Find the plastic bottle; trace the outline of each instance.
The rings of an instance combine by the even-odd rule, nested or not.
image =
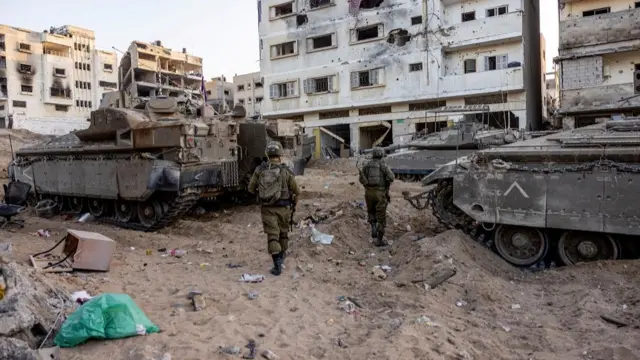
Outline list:
[[[185,250],[177,249],[173,249],[171,250],[170,251],[170,255],[175,257],[179,258],[187,254]]]
[[[4,297],[6,289],[6,284],[3,276],[0,273],[0,299],[1,301]]]

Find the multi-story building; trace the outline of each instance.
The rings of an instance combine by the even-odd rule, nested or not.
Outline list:
[[[626,116],[640,115],[640,1],[634,0],[559,0],[559,55],[555,60],[559,67],[560,106],[558,112],[562,117],[564,128],[570,128],[593,124],[598,118],[608,119]]]
[[[558,102],[559,92],[557,84],[558,83],[558,79],[555,72],[547,72],[545,75],[545,94],[543,100],[546,107],[546,116],[550,122],[556,111],[558,106]]]
[[[203,101],[202,87],[203,79],[202,58],[187,53],[186,47],[181,52],[172,50],[163,46],[161,41],[156,41],[152,44],[133,40],[120,62],[119,68],[120,88],[126,91],[134,98],[140,98],[144,99],[153,96],[164,95],[172,97],[188,98],[197,101]]]
[[[207,104],[211,105],[216,112],[223,113],[232,109],[233,109],[234,99],[234,85],[231,83],[226,81],[226,77],[222,76],[213,78],[205,83],[205,86],[207,98]]]
[[[384,136],[382,144],[406,142],[412,133],[425,129],[436,130],[450,122],[466,118],[486,119],[491,125],[524,128],[526,121],[526,114],[523,66],[523,13],[521,0],[482,0],[475,2],[448,0],[421,2],[406,0],[356,0],[346,1],[324,0],[261,0],[259,8],[261,74],[269,91],[262,105],[262,116],[299,119],[308,128],[323,127],[344,140],[353,150],[370,147],[377,139]],[[316,129],[324,145],[333,138]],[[433,113],[437,107],[448,112]],[[542,49],[542,67],[546,65]],[[539,76],[543,89],[544,77]]]
[[[263,88],[260,72],[239,75],[235,75],[233,79],[233,84],[235,88],[234,103],[239,104],[244,106],[247,112],[247,117],[252,118],[259,118],[261,113],[261,105],[264,98],[264,86]]]
[[[49,31],[37,32],[20,28],[0,25],[0,127],[24,128],[38,133],[55,134],[63,134],[75,129],[81,129],[88,126],[87,120],[91,110],[97,108],[103,92],[117,88],[117,74],[114,70],[117,60],[115,53],[95,49],[95,35],[93,31],[73,26],[52,27]]]

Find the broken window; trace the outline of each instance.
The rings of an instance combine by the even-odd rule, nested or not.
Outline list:
[[[52,97],[57,97],[70,98],[71,96],[71,91],[70,89],[56,88],[52,87],[51,89],[50,87],[50,93]]]
[[[395,29],[391,31],[390,30],[387,40],[388,43],[394,44],[398,46],[403,46],[408,42],[411,40],[411,35],[407,30],[403,29]]]
[[[415,25],[422,24],[422,16],[416,16],[411,18],[411,25]]]
[[[0,69],[6,69],[6,57],[4,56],[0,56]]]
[[[605,8],[600,8],[591,10],[583,11],[583,17],[585,17],[597,15],[610,13],[610,7],[603,7]]]
[[[27,106],[27,105],[26,101],[12,101],[13,107],[20,108],[26,108]]]
[[[375,39],[381,37],[383,33],[382,25],[374,25],[360,28],[355,30],[355,39],[352,38],[352,41],[362,41],[366,40]]]
[[[391,106],[380,106],[376,107],[362,108],[358,110],[358,115],[362,116],[383,114],[392,112],[392,110]]]
[[[326,76],[326,77],[306,79],[303,84],[305,93],[307,94],[322,93],[333,91],[334,76]]]
[[[471,21],[476,19],[475,15],[475,11],[470,11],[472,12],[468,12],[462,13],[462,22]]]
[[[284,56],[292,55],[296,54],[297,47],[296,45],[296,41],[291,41],[289,42],[283,43],[271,46],[271,58],[283,57]]]
[[[639,2],[635,2],[635,8],[640,8],[640,0]],[[2,40],[0,37],[0,42],[3,41]],[[2,45],[2,44],[1,42],[0,45],[1,47]]]
[[[370,9],[379,7],[383,2],[383,0],[361,0],[359,8],[362,9]]]
[[[240,99],[238,102],[240,103],[238,104],[244,105],[245,104],[245,100],[244,99]]]
[[[240,91],[244,91],[244,85],[238,85],[237,90]]]
[[[291,82],[279,83],[270,85],[270,98],[274,99],[281,98],[292,97],[298,95],[297,90],[297,81],[289,81]]]
[[[374,69],[372,70],[353,72],[351,74],[351,88],[358,88],[372,86],[381,85],[380,78],[380,69]]]
[[[409,71],[411,72],[422,71],[423,69],[423,64],[421,63],[412,63],[414,64],[409,64]]]
[[[270,16],[272,19],[287,15],[292,14],[294,13],[294,9],[293,7],[294,2],[289,2],[283,4],[272,6],[270,9]]]
[[[485,56],[484,59],[484,67],[485,71],[505,69],[507,68],[508,60],[508,55],[497,55],[495,56]]]
[[[310,8],[313,9],[325,6],[328,6],[332,4],[333,2],[333,0],[310,0]]]
[[[8,95],[7,78],[5,77],[0,77],[0,99],[1,97],[5,97]]]
[[[255,82],[255,88],[262,88],[263,86],[261,82]]]
[[[67,112],[68,110],[68,106],[62,105],[55,105],[55,110],[58,111],[63,112]]]
[[[475,73],[476,71],[476,59],[465,59],[464,62],[464,72],[465,74],[470,73]]]
[[[333,34],[329,34],[312,38],[307,38],[307,51],[320,50],[318,49],[329,48],[335,46],[335,41],[336,35],[334,32]]]
[[[33,86],[29,85],[21,85],[21,92],[28,93],[32,93],[33,91]]]
[[[305,14],[301,14],[296,16],[296,22],[297,26],[301,26],[308,23],[308,16]]]
[[[54,70],[54,74],[57,76],[66,76],[66,70],[62,68],[55,68]]]
[[[27,64],[20,64],[19,67],[18,71],[21,73],[26,73],[30,74],[32,71],[32,66]]]
[[[0,51],[6,51],[5,39],[5,35],[4,34],[0,34]]]
[[[508,11],[508,6],[506,5],[502,6],[500,6],[495,8],[491,8],[486,10],[486,16],[489,17],[506,14]]]
[[[103,64],[103,67],[104,71],[113,71],[113,65],[111,64]]]
[[[229,90],[224,90],[224,94],[225,96],[229,96],[230,94]]]
[[[442,107],[446,105],[446,101],[427,101],[429,102],[425,102],[415,103],[409,104],[409,111],[421,111]]]
[[[20,42],[19,45],[18,49],[19,51],[30,52],[31,50],[31,45],[27,43],[24,43]]]
[[[256,97],[256,98],[255,102],[257,103],[261,103],[263,101],[263,97]]]
[[[117,84],[114,82],[100,81],[99,84],[99,86],[106,88],[117,88]]]

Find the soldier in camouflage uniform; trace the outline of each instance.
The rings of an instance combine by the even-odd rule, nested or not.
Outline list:
[[[372,150],[372,160],[368,161],[363,167],[360,172],[359,182],[365,187],[365,199],[367,208],[369,224],[371,224],[372,236],[375,240],[375,246],[383,246],[387,245],[384,236],[386,224],[386,209],[390,200],[389,193],[389,188],[395,177],[388,165],[384,162],[383,158],[385,154],[383,149],[377,147]]]
[[[277,276],[281,274],[282,266],[288,247],[288,234],[292,220],[292,213],[296,207],[299,191],[293,172],[289,167],[281,162],[283,151],[280,143],[272,143],[267,146],[266,153],[268,160],[256,168],[248,187],[249,192],[254,193],[258,192],[261,204],[261,214],[264,232],[267,234],[268,250],[272,257],[274,265],[271,273]],[[273,195],[268,198],[264,198],[269,191],[269,187],[274,188]]]

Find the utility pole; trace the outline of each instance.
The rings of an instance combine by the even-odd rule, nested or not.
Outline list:
[[[523,31],[524,53],[524,85],[526,93],[526,109],[527,125],[526,129],[532,131],[538,131],[542,130],[542,79],[541,60],[540,37],[540,0],[523,0]]]

